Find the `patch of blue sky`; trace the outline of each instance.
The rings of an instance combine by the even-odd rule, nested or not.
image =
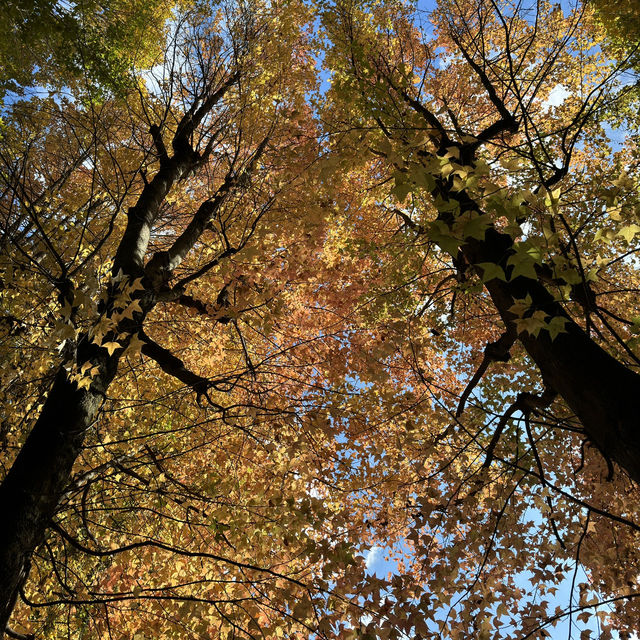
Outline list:
[[[587,637],[595,639],[601,636],[602,628],[597,614],[602,611],[613,611],[613,606],[591,589],[582,594],[582,602],[594,600],[594,604],[585,608],[580,603],[580,591],[578,587],[579,583],[589,583],[589,578],[580,564],[576,570],[575,563],[566,574],[564,579],[556,586],[555,592],[538,593],[533,585],[533,573],[529,571],[522,572],[514,576],[514,586],[532,593],[529,602],[531,608],[542,600],[547,602],[548,619],[536,620],[536,625],[545,630],[550,638],[573,640],[582,639]],[[407,545],[400,543],[393,546],[376,545],[369,548],[364,555],[368,575],[383,579],[399,574],[399,564],[395,558],[410,551]],[[439,631],[451,608],[460,610],[454,594],[449,605],[443,606],[433,612],[431,620],[427,621],[428,628],[432,631]],[[502,633],[510,631],[517,632],[518,628],[505,623],[498,627]],[[615,640],[621,640],[620,634],[613,629],[611,637]],[[585,611],[591,614],[588,620],[578,619]],[[489,611],[498,620],[497,605]],[[371,623],[371,618],[367,616],[360,621],[365,625]],[[537,511],[536,523],[541,524],[543,516]],[[463,591],[458,600],[467,595]],[[637,640],[638,636],[634,635],[630,640]]]
[[[608,608],[612,609],[612,604],[597,604],[607,599],[588,589],[581,594],[578,587],[580,583],[589,584],[590,580],[581,564],[575,560],[558,558],[550,561],[551,565],[564,564],[566,568],[563,579],[557,584],[549,583],[543,593],[537,583],[532,570],[520,572],[513,576],[515,587],[528,592],[527,602],[531,608],[543,600],[547,602],[548,617],[535,622],[554,638],[599,638],[602,631],[597,613]],[[413,554],[410,546],[401,540],[392,543],[381,538],[374,545],[356,550],[364,556],[368,576],[384,579],[399,574],[399,564],[397,558]],[[529,523],[529,534],[533,538],[542,534],[549,528],[548,518],[532,504],[522,514],[521,521]],[[461,603],[468,594],[463,591],[459,595],[454,594],[449,604],[435,611],[428,625],[431,630],[438,631],[451,608],[460,609]],[[363,464],[371,464],[371,459],[358,459],[358,453],[354,448],[347,447],[349,465],[356,471]],[[551,470],[547,475],[548,482],[556,485],[557,479]],[[593,600],[594,604],[586,609],[581,606],[580,594],[583,602]],[[353,378],[351,382],[356,387],[365,387],[358,379]],[[586,612],[592,614],[586,621],[577,617]],[[503,632],[511,628],[505,621],[500,628]],[[489,611],[497,618],[497,605]],[[370,617],[360,621],[365,625],[371,622]],[[620,637],[615,631],[611,633],[614,640]],[[514,625],[511,630],[516,633],[520,627]],[[372,501],[372,509],[381,506]],[[347,445],[347,440],[342,437],[341,442]],[[440,536],[442,544],[448,543]],[[482,584],[481,572],[478,585]],[[419,558],[414,556],[413,560],[420,562]]]

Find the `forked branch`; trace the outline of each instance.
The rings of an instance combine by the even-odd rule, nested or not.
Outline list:
[[[507,362],[510,358],[510,350],[514,343],[517,337],[515,330],[511,327],[497,340],[486,345],[483,358],[478,368],[461,395],[456,414],[457,418],[463,413],[467,399],[480,381],[491,362]]]
[[[199,404],[203,395],[209,400],[207,393],[212,384],[208,379],[192,372],[186,368],[183,361],[172,353],[171,351],[163,347],[153,340],[141,329],[139,333],[143,341],[141,350],[143,354],[155,361],[165,373],[179,380],[194,390],[197,395],[197,400]]]
[[[483,467],[488,468],[493,460],[495,449],[506,426],[509,420],[516,411],[520,411],[527,419],[531,413],[547,407],[553,402],[557,394],[551,387],[546,386],[544,392],[539,395],[528,392],[519,393],[516,399],[502,416],[486,451],[486,455]]]

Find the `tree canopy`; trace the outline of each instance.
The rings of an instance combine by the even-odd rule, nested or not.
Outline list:
[[[210,0],[199,2],[9,3],[12,30],[0,53],[5,63],[2,87],[16,92],[4,106],[0,143],[0,373],[1,421],[0,635],[18,638],[463,638],[628,637],[639,630],[640,318],[638,254],[640,231],[637,66],[632,3],[619,3],[631,18],[617,21],[597,2],[566,6],[541,1],[441,0],[433,7],[407,0]],[[389,558],[387,575],[371,564],[380,549]]]
[[[81,0],[77,2],[60,2],[56,0],[4,0],[2,9],[5,26],[0,44],[0,98],[8,91],[22,93],[35,85],[59,90],[72,84],[76,97],[89,93],[94,99],[106,93],[122,93],[130,82],[134,68],[142,69],[150,66],[161,52],[167,20],[178,3],[167,0]]]

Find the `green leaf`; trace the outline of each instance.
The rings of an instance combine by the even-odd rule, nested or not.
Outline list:
[[[536,263],[532,260],[523,259],[516,264],[515,265],[510,275],[510,279],[512,280],[520,276],[535,280],[538,278],[535,268]]]
[[[489,262],[484,262],[476,264],[484,271],[481,278],[484,283],[486,283],[492,280],[497,279],[504,281],[508,280],[507,279],[505,274],[503,268],[496,264]]]
[[[535,337],[537,337],[541,329],[546,328],[546,324],[545,319],[548,315],[541,310],[539,310],[534,312],[532,316],[525,318],[518,319],[515,321],[518,332],[521,333],[526,332]]]
[[[640,225],[633,223],[623,227],[619,230],[618,235],[624,238],[628,244],[630,243],[638,232],[640,232]]]
[[[429,231],[428,233],[429,239],[436,243],[445,251],[451,255],[455,256],[461,243],[460,239],[456,237],[445,223],[441,221],[434,221],[429,227]]]
[[[421,165],[413,165],[410,171],[409,176],[414,183],[418,186],[421,187],[430,192],[435,188],[435,178]]]
[[[484,239],[487,228],[491,226],[491,218],[486,214],[481,215],[476,215],[468,221],[464,226],[462,234],[464,238],[472,238],[480,240]]]
[[[554,316],[549,322],[546,327],[550,335],[552,341],[561,333],[566,333],[566,329],[565,326],[568,321],[567,317],[559,316]]]
[[[412,189],[411,184],[407,181],[407,177],[404,173],[400,172],[396,172],[394,175],[395,181],[395,186],[390,192],[395,196],[399,202],[404,202],[407,196]]]

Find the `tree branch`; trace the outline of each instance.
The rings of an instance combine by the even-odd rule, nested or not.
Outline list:
[[[163,270],[169,273],[179,266],[196,243],[214,215],[227,198],[234,187],[245,182],[249,178],[256,163],[263,154],[270,138],[265,137],[251,157],[244,170],[240,173],[230,170],[213,198],[203,202],[185,229],[166,252],[157,252],[151,259],[145,269],[152,281],[158,277],[158,273]]]
[[[538,395],[527,392],[519,393],[516,399],[502,416],[486,451],[486,457],[482,467],[487,468],[490,466],[494,456],[494,452],[504,429],[508,421],[516,411],[521,411],[526,416],[535,411],[549,406],[558,394],[552,388],[547,386],[542,394]]]
[[[142,353],[156,362],[165,373],[179,380],[196,391],[197,395],[198,403],[203,395],[209,400],[207,393],[208,389],[212,386],[209,380],[190,371],[186,368],[182,360],[168,350],[157,343],[146,334],[141,328],[138,332],[144,343],[141,349]]]
[[[510,350],[518,336],[513,328],[509,328],[499,339],[486,345],[482,361],[474,375],[461,395],[456,414],[458,418],[464,411],[466,401],[473,390],[477,386],[488,367],[491,362],[507,362],[510,358]]]
[[[509,131],[515,133],[518,129],[518,121],[506,107],[503,100],[499,97],[493,84],[484,70],[472,57],[455,34],[451,33],[451,37],[465,59],[477,75],[488,95],[490,100],[497,110],[501,117],[478,134],[474,136],[477,140],[462,147],[465,151],[473,153],[482,143],[486,142],[503,133]]]
[[[202,558],[210,559],[228,564],[237,568],[254,571],[267,574],[280,579],[290,582],[305,589],[309,588],[303,582],[291,577],[273,570],[237,561],[214,554],[206,552],[188,551],[168,545],[159,541],[151,540],[131,543],[118,548],[106,550],[94,550],[85,546],[75,539],[60,526],[52,521],[51,528],[56,532],[65,540],[78,550],[89,555],[100,557],[107,557],[116,555],[127,551],[147,547],[154,547],[183,557]]]
[[[136,204],[127,211],[128,218],[127,225],[114,260],[113,272],[117,273],[121,269],[127,275],[140,275],[152,228],[163,201],[173,186],[203,160],[192,148],[190,139],[195,129],[213,107],[226,93],[239,77],[239,71],[228,78],[226,82],[197,108],[197,99],[182,118],[171,143],[175,154],[171,157],[166,157],[160,168],[151,181],[146,184]],[[161,144],[160,149],[164,148],[158,127],[151,127],[155,145]]]
[[[5,629],[5,633],[11,638],[18,640],[35,640],[35,634],[23,634],[16,631],[11,628],[8,625]]]

